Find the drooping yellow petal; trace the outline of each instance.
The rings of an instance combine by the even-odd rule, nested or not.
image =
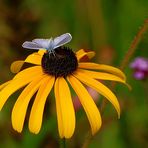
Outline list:
[[[73,135],[75,127],[75,114],[74,109],[70,92],[68,85],[64,78],[60,77],[56,79],[55,86],[55,91],[56,103],[57,115],[58,125],[59,133],[61,138],[69,138]]]
[[[12,80],[11,82],[0,91],[0,110],[1,110],[3,106],[9,97],[9,96],[15,92],[19,89],[23,87],[32,81],[35,77],[36,76],[29,75],[29,73],[27,78],[25,77],[24,77],[17,79]]]
[[[44,109],[46,100],[48,95],[50,92],[53,86],[55,79],[55,78],[51,76],[52,77],[48,76],[43,82],[42,80],[42,83],[39,89],[34,102],[31,110],[29,121],[29,130],[34,133],[37,134],[40,130],[42,124],[43,114]]]
[[[118,117],[120,117],[120,106],[118,101],[116,97],[112,92],[110,89],[109,89],[104,85],[98,81],[94,79],[93,79],[90,77],[86,75],[79,72],[78,72],[73,75],[76,77],[81,81],[90,87],[91,87],[107,98],[112,104],[115,108],[118,114]]]
[[[16,61],[12,63],[10,68],[11,72],[16,73],[18,73],[21,69],[24,63],[29,63],[37,65],[41,65],[41,63],[43,51],[38,51],[40,52],[36,52],[32,54],[31,54],[23,61],[24,60]]]
[[[125,84],[125,80],[124,80],[117,76],[112,74],[102,72],[98,72],[81,69],[76,70],[79,71],[79,72],[88,76],[92,78],[98,79],[101,80],[108,80],[120,82]]]
[[[95,53],[96,52],[87,50],[81,49],[80,50],[76,52],[76,56],[78,60],[78,61],[85,56],[89,59],[90,59],[95,56]]]
[[[88,63],[79,63],[79,68],[90,69],[101,70],[107,72],[108,72],[117,76],[124,80],[126,80],[126,76],[125,75],[120,69],[107,65],[101,64],[92,63],[86,62]]]
[[[11,82],[11,81],[12,80],[8,81],[0,85],[0,91],[2,89],[6,86]]]
[[[37,75],[43,74],[43,72],[41,66],[32,66],[34,67],[27,68],[21,71],[17,74],[14,76],[13,80],[16,79],[21,79],[26,78],[26,79],[31,76],[39,76]]]
[[[100,72],[91,71],[82,69],[78,69],[78,71],[84,73],[86,75],[87,75],[92,78],[100,80],[108,80],[120,82],[124,84],[128,87],[129,90],[133,89],[132,88],[129,84],[125,82],[126,81],[117,76],[112,74]]]
[[[100,113],[97,107],[92,98],[86,89],[81,83],[81,82],[77,80],[74,76],[68,76],[67,78],[72,87],[75,91],[78,96],[83,107],[85,111],[91,126],[92,132],[92,134],[94,134],[100,129],[101,125],[101,122],[102,124]]]
[[[32,97],[36,92],[41,84],[42,80],[44,76],[42,75],[36,78],[34,78],[34,80],[27,86],[26,87],[21,94],[17,100],[13,108],[12,113],[12,117],[11,115],[12,121],[12,125],[15,130],[19,132],[21,132],[23,127],[26,113],[28,106],[29,103]]]

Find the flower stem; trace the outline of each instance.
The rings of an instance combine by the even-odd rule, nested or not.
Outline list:
[[[66,139],[64,138],[62,139],[60,139],[60,148],[66,148]]]

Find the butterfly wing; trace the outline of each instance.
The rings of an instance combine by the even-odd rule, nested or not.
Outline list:
[[[48,49],[50,45],[51,39],[35,39],[31,42],[33,42],[41,46],[42,46],[42,48]]]
[[[37,50],[43,48],[41,45],[34,42],[31,42],[27,41],[23,43],[22,46],[23,48],[32,49],[36,49]]]
[[[70,33],[65,33],[67,34],[64,34],[58,37],[54,38],[53,42],[54,46],[54,49],[67,43],[71,41],[72,37]]]
[[[37,50],[42,48],[44,49],[51,50],[63,45],[71,41],[72,37],[70,33],[65,33],[67,34],[64,34],[58,37],[54,38],[54,41],[52,38],[48,39],[35,39],[31,41],[33,42],[28,41],[24,42],[22,46],[24,48],[31,49],[35,49]]]

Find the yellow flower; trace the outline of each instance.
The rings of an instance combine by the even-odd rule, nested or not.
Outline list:
[[[126,84],[126,78],[123,72],[116,68],[111,66],[100,64],[93,63],[89,62],[81,62],[80,60],[85,57],[91,59],[94,55],[93,51],[86,52],[83,48],[75,53],[70,49],[66,47],[58,47],[55,51],[55,55],[50,54],[45,50],[40,50],[30,55],[23,61],[17,61],[11,64],[11,71],[16,74],[13,79],[5,83],[0,86],[0,111],[9,97],[11,95],[22,87],[26,86],[18,98],[13,108],[11,117],[12,121],[12,126],[16,131],[21,132],[23,128],[25,118],[28,105],[33,95],[37,92],[35,99],[32,106],[30,115],[29,120],[29,130],[33,133],[37,134],[40,130],[42,125],[43,114],[46,100],[52,88],[54,87],[58,126],[59,134],[61,138],[69,138],[73,135],[75,128],[75,113],[71,96],[70,90],[68,84],[69,83],[76,93],[85,111],[89,121],[91,128],[92,134],[95,134],[99,129],[101,125],[101,118],[100,113],[96,105],[90,95],[86,89],[83,84],[84,84],[94,89],[107,98],[112,104],[115,108],[120,117],[120,107],[118,101],[116,97],[105,85],[97,80],[106,80],[117,81]],[[30,63],[35,65],[20,71],[24,63]]]

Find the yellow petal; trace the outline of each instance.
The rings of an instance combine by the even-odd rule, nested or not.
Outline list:
[[[117,76],[124,80],[126,80],[126,76],[125,75],[120,69],[107,65],[92,63],[87,63],[89,62],[85,63],[79,63],[79,68],[90,69],[101,70],[107,72],[108,72]]]
[[[19,89],[23,87],[32,81],[35,77],[36,76],[32,76],[30,74],[27,78],[23,77],[24,78],[16,79],[12,80],[9,84],[0,91],[0,110],[1,110],[3,106],[11,94],[12,94]]]
[[[42,124],[43,114],[44,109],[46,100],[53,86],[55,79],[54,77],[47,76],[42,82],[42,83],[39,89],[34,102],[31,110],[29,121],[29,127],[30,131],[36,134],[39,132]]]
[[[0,85],[0,91],[2,89],[6,86],[11,82],[11,81],[12,80],[8,81]]]
[[[89,59],[90,59],[95,56],[95,52],[93,51],[91,51],[87,50],[89,51],[82,49],[80,49],[80,50],[76,52],[76,56],[78,60],[78,61],[85,56]]]
[[[90,71],[88,70],[78,69],[77,71],[90,77],[93,78],[101,80],[108,80],[120,82],[125,84],[125,80],[124,80],[117,76],[112,74],[101,72]]]
[[[22,60],[18,60],[20,61],[16,61],[11,64],[10,69],[12,73],[18,73],[21,69],[24,63],[24,61]]]
[[[25,60],[26,63],[29,63],[37,65],[41,65],[42,56],[40,54],[36,53],[29,55]]]
[[[124,81],[126,80],[124,80],[119,77],[118,76],[107,73],[99,72],[92,71],[81,69],[76,70],[78,71],[86,75],[87,75],[92,78],[102,80],[108,80],[120,82],[125,84],[129,89],[130,90],[131,90],[131,86]]]
[[[73,135],[75,127],[75,114],[74,109],[70,92],[68,85],[64,78],[60,77],[61,78],[57,78],[55,84],[55,91],[56,103],[57,115],[58,125],[59,133],[61,138],[69,138]]]
[[[43,49],[40,49],[38,52],[39,55],[43,56],[45,52],[46,54],[47,50]]]
[[[55,83],[54,88],[55,95],[56,101],[56,110],[57,114],[58,128],[59,133],[60,137],[60,138],[64,138],[64,128],[62,114],[61,104],[59,98],[60,98],[59,95],[59,84],[57,83]]]
[[[31,54],[23,61],[24,60],[16,61],[12,63],[10,68],[11,72],[16,73],[18,73],[21,69],[24,63],[29,63],[37,65],[41,65],[42,55],[43,57],[42,53],[43,55],[43,51],[38,51],[40,52],[36,52],[32,54]]]
[[[42,74],[43,74],[43,72],[41,66],[32,66],[34,67],[27,68],[23,70],[17,74],[15,75],[13,79],[21,79],[26,78],[26,79],[31,76],[36,76]]]
[[[118,114],[118,117],[120,117],[120,108],[119,103],[116,97],[112,92],[110,89],[109,89],[104,85],[98,81],[94,79],[93,79],[86,75],[79,72],[78,72],[73,75],[76,77],[81,81],[90,87],[91,87],[107,98],[112,104],[115,108]]]
[[[75,91],[78,96],[81,103],[85,111],[91,126],[92,132],[92,134],[94,134],[100,129],[102,121],[101,120],[100,112],[99,111],[97,107],[92,98],[86,89],[76,78],[72,76],[68,76],[68,78],[67,78],[72,87]]]
[[[43,76],[43,75],[36,78],[27,86],[26,87],[21,94],[17,100],[13,108],[12,113],[12,117],[11,115],[12,121],[12,125],[15,130],[19,132],[21,132],[23,127],[26,113],[28,106],[29,103],[32,97],[38,89],[41,84],[42,80]]]

